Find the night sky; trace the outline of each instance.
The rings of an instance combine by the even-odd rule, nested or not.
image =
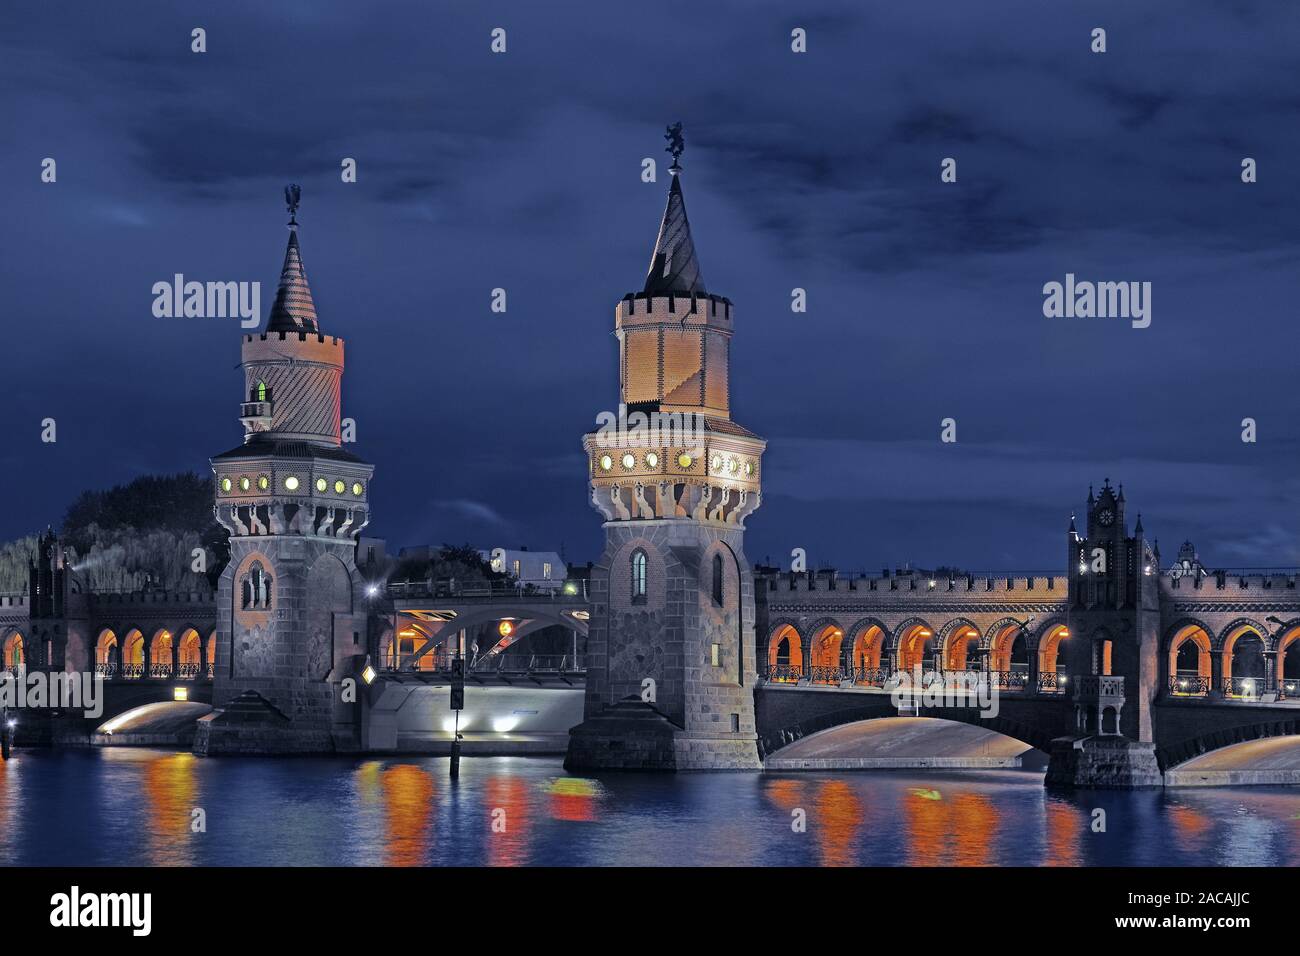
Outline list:
[[[261,280],[263,318],[270,306],[286,242],[283,184],[302,183],[301,247],[323,329],[348,339],[343,412],[358,422],[356,452],[376,464],[371,531],[397,546],[427,542],[559,549],[576,562],[600,553],[600,517],[589,507],[581,434],[618,401],[613,306],[642,285],[668,187],[663,126],[681,119],[686,135],[683,184],[706,287],[736,303],[732,417],[768,440],[764,504],[749,520],[748,555],[788,563],[791,547],[850,571],[907,563],[991,570],[1061,569],[1068,516],[1109,475],[1170,559],[1187,536],[1214,567],[1299,564],[1296,393],[1300,8],[1284,3],[926,2],[705,3],[259,2],[7,3],[0,11],[0,312],[4,323],[3,539],[58,522],[74,494],[152,473],[197,469],[241,440],[238,320],[154,318],[151,287],[178,272],[193,280]],[[1042,286],[1070,272],[1082,279],[1153,283],[1153,324],[1142,331],[1119,319],[1045,319]],[[957,419],[958,443],[940,444],[940,419]],[[791,288],[808,289],[808,313],[790,312]],[[1241,183],[1241,158],[1258,160],[1259,183]],[[1090,53],[1090,30],[1106,27],[1108,53]],[[958,159],[958,183],[940,183],[940,161]],[[340,182],[342,158],[358,159],[359,182]],[[790,52],[792,28],[808,30],[808,54]],[[489,311],[492,288],[508,290],[508,313]],[[208,53],[189,52],[193,27],[206,28]],[[489,51],[492,28],[507,29],[507,54]],[[40,182],[42,158],[57,159],[58,183]],[[659,182],[640,181],[645,156],[660,162]],[[1258,420],[1259,443],[1240,441],[1245,416]],[[42,418],[57,419],[57,443],[40,442]]]

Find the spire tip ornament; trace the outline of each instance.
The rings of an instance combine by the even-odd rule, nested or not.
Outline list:
[[[292,228],[297,226],[296,215],[300,202],[301,192],[301,187],[297,184],[290,184],[285,187],[284,193],[287,209],[290,215],[290,219],[288,225]]]
[[[676,176],[681,170],[679,159],[685,148],[682,127],[683,123],[679,121],[666,127],[665,138],[669,144],[665,149],[673,156],[673,164],[668,168],[671,175]]]

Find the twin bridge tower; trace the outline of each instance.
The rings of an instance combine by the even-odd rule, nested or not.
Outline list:
[[[706,290],[689,228],[678,162],[682,146],[679,126],[669,136],[673,159],[667,204],[643,289],[625,296],[616,307],[622,406],[675,427],[586,436],[592,503],[604,518],[605,549],[592,574],[584,720],[571,734],[567,765],[576,768],[759,768],[753,691],[756,682],[754,582],[743,548],[744,520],[759,504],[763,441],[730,418],[729,355],[734,317],[730,300]],[[230,533],[231,559],[218,585],[213,715],[201,721],[194,748],[199,752],[319,752],[359,746],[362,720],[343,692],[346,682],[361,680],[384,622],[371,613],[355,561],[357,536],[368,523],[371,467],[342,446],[340,424],[344,342],[322,331],[303,265],[297,231],[298,187],[287,189],[290,233],[278,291],[264,331],[243,337],[242,445],[213,458],[216,517]]]

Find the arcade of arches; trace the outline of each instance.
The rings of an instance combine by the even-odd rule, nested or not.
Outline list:
[[[148,641],[141,629],[131,628],[120,637],[112,628],[106,628],[100,632],[95,645],[95,663],[97,671],[110,677],[137,678],[198,678],[210,674],[215,648],[215,630],[205,639],[194,627],[186,627],[176,635],[166,627],[157,629]]]
[[[810,626],[808,639],[793,623],[778,623],[767,641],[766,678],[774,682],[855,683],[882,686],[898,671],[992,671],[1005,689],[1025,688],[1032,678],[1038,691],[1050,692],[1063,691],[1067,676],[1057,671],[1063,643],[1069,636],[1067,625],[1056,623],[1041,632],[1035,645],[1021,621],[1003,621],[984,634],[970,621],[961,620],[945,625],[946,635],[941,640],[928,622],[913,620],[899,626],[893,635],[880,623],[872,621],[852,626],[848,635],[838,623],[820,623]],[[1109,641],[1103,641],[1098,658],[1101,673],[1109,673]]]

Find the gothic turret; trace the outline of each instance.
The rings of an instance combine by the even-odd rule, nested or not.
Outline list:
[[[356,736],[356,726],[334,724],[332,684],[357,671],[366,651],[359,638],[365,633],[363,586],[355,564],[356,538],[369,521],[368,493],[372,467],[343,447],[340,395],[344,360],[344,341],[321,332],[302,260],[297,231],[298,188],[287,188],[290,234],[278,291],[264,332],[244,336],[242,347],[244,444],[211,459],[216,481],[215,515],[230,534],[231,559],[219,583],[214,695],[219,707],[243,693],[234,725],[224,715],[204,725],[195,748],[209,753],[248,748],[248,730],[259,712],[265,718],[262,736],[252,749],[275,751],[329,751],[338,739]]]
[[[568,763],[570,767],[757,768],[758,764],[752,690],[756,679],[753,581],[742,547],[745,518],[759,505],[763,440],[731,420],[728,355],[734,322],[731,300],[705,291],[686,211],[680,174],[681,132],[679,124],[669,129],[672,183],[643,291],[626,295],[615,309],[615,331],[619,344],[621,399],[618,411],[598,415],[598,429],[583,438],[589,461],[592,503],[605,520],[606,549],[594,570],[585,720],[571,735]]]

